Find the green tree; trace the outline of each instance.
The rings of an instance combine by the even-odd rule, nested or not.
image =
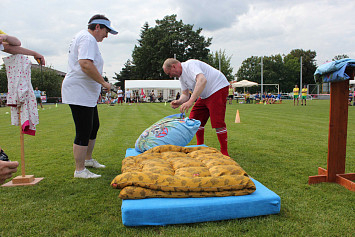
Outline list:
[[[299,85],[300,77],[300,58],[302,55],[302,84],[315,84],[314,77],[314,73],[317,67],[315,61],[316,55],[315,51],[308,50],[306,51],[302,49],[293,49],[289,54],[285,56],[284,60],[285,64],[285,69],[289,76],[286,79],[289,85],[293,85],[287,87],[290,92],[295,84]],[[297,66],[298,63],[298,68]]]
[[[135,72],[135,64],[134,66],[131,60],[127,60],[119,74],[115,73],[115,77],[112,78],[118,81],[115,84],[115,86],[121,86],[122,90],[124,89],[125,81],[126,80],[132,80],[137,79]]]
[[[31,73],[31,80],[33,88],[39,87],[37,88],[42,91],[46,91],[47,98],[48,97],[61,97],[61,88],[62,82],[64,78],[62,76],[58,75],[56,71],[51,68],[46,68],[42,69],[32,68]]]
[[[219,70],[219,62],[221,62],[221,72],[225,75],[229,82],[234,80],[233,69],[230,63],[232,56],[227,56],[225,52],[225,50],[220,50],[213,53],[209,53],[207,63],[213,67]]]
[[[133,62],[135,69],[134,71],[137,78],[135,79],[168,79],[168,76],[162,71],[162,65],[166,58],[173,57],[175,53],[177,59],[181,61],[185,61],[192,58],[207,61],[209,50],[207,47],[210,46],[212,38],[205,39],[201,34],[203,28],[193,29],[193,25],[183,23],[182,20],[178,21],[176,19],[177,15],[172,15],[170,16],[166,16],[161,20],[156,20],[156,27],[149,27],[148,23],[145,23],[142,29],[138,43],[134,48],[132,55]]]
[[[263,57],[263,84],[280,84],[280,91],[291,92],[295,84],[299,85],[300,77],[300,58],[302,55],[302,74],[303,84],[310,84],[314,83],[313,75],[316,69],[315,58],[317,52],[309,50],[307,51],[300,49],[295,49],[285,56],[281,56],[280,54]],[[242,80],[244,79],[256,82],[261,83],[261,65],[260,67],[261,57],[251,56],[253,57],[248,58],[242,62],[242,66],[238,69],[237,76],[238,80]]]
[[[236,73],[237,79],[238,81],[245,80],[247,80],[259,83],[260,85],[261,81],[261,76],[260,78],[261,72],[261,65],[260,67],[261,58],[257,56],[253,56],[248,58],[243,61],[241,66],[238,70],[237,75]]]
[[[5,65],[3,64],[0,70],[0,93],[2,93],[7,92],[8,88],[7,81],[7,77],[6,72]]]
[[[344,54],[340,55],[338,55],[333,58],[332,61],[334,61],[342,59],[349,58],[349,56]]]

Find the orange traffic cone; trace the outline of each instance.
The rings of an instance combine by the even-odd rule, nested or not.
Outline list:
[[[239,110],[237,110],[235,121],[235,123],[240,123],[240,121]]]

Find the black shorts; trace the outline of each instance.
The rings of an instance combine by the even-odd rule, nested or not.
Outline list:
[[[75,125],[76,133],[74,144],[82,146],[88,146],[89,140],[93,140],[96,139],[97,134],[99,127],[99,120],[97,106],[93,107],[88,107],[76,105],[69,105],[71,109]]]

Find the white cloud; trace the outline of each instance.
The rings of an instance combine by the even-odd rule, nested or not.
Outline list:
[[[170,0],[162,1],[154,0],[142,1],[134,0],[130,1],[90,0],[85,1],[73,0],[33,0],[29,1],[11,0],[0,0],[1,19],[0,29],[21,39],[23,46],[38,51],[44,55],[48,64],[61,71],[67,71],[67,53],[70,41],[77,32],[86,28],[89,18],[94,14],[103,13],[110,19],[119,32],[118,36],[109,35],[108,39],[99,44],[105,63],[104,70],[109,78],[120,71],[126,61],[131,58],[132,51],[139,38],[142,27],[146,21],[151,26],[155,26],[155,20],[160,19],[167,15],[176,14],[178,19],[182,19],[185,24],[190,24],[203,28],[202,34],[207,37],[213,37],[210,49],[214,51],[221,49],[226,51],[227,55],[232,55],[232,64],[235,73],[244,59],[253,56],[267,56],[277,54],[288,54],[292,49],[301,48],[307,50],[316,50],[319,65],[339,54],[345,54],[355,59],[353,43],[355,38],[352,16],[355,9],[355,2],[342,0],[317,0],[313,1],[303,0],[296,1],[264,0],[237,1],[233,0],[216,1],[208,0],[186,0],[174,1]]]

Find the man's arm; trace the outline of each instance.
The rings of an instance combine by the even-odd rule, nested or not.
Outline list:
[[[81,59],[80,58],[79,63],[83,72],[85,73],[91,78],[109,90],[111,89],[111,85],[107,82],[104,79],[98,71],[97,69],[91,60],[87,59]]]
[[[0,34],[0,44],[2,44],[4,42],[10,45],[15,46],[21,46],[21,41],[17,38],[16,37],[4,34]]]
[[[196,76],[196,82],[194,90],[190,98],[186,102],[182,104],[180,108],[180,112],[183,113],[183,112],[187,113],[189,109],[193,106],[194,102],[198,99],[201,93],[202,93],[206,86],[207,80],[203,74],[201,73]]]

